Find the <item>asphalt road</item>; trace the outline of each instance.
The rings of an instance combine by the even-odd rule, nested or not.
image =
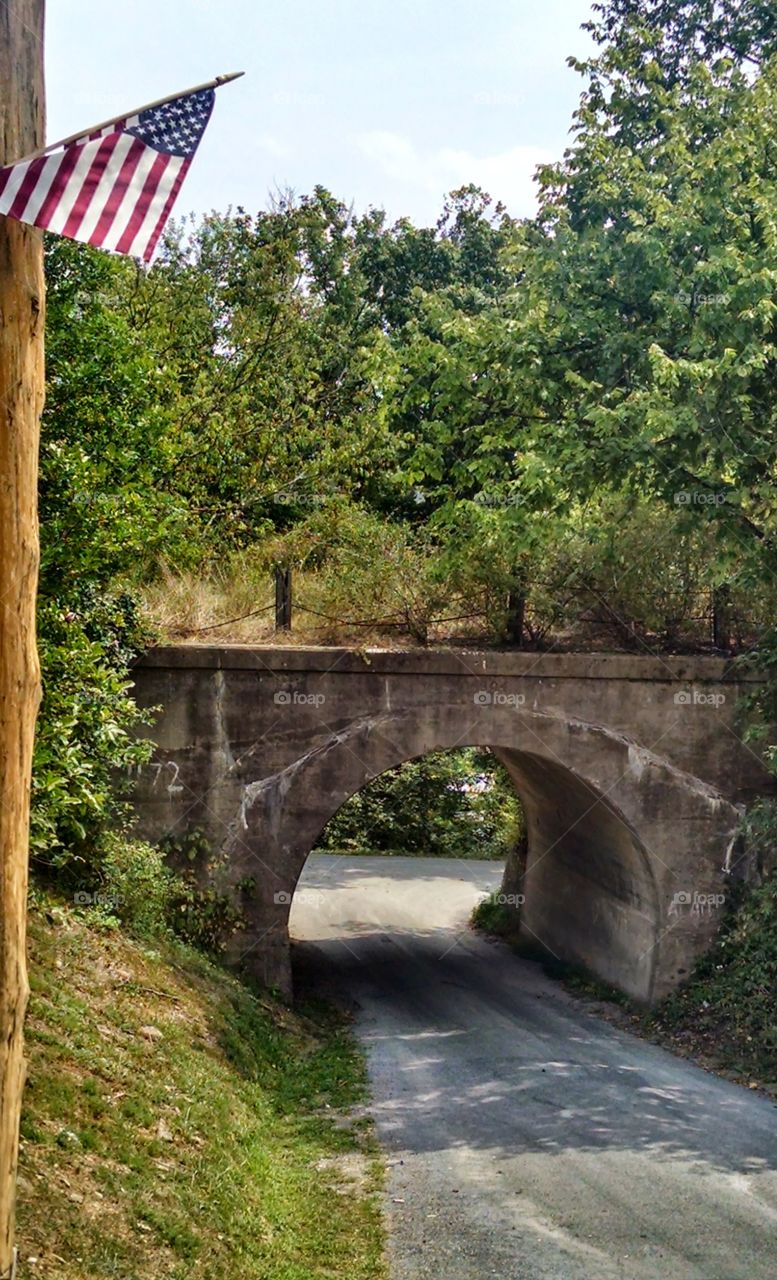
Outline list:
[[[291,914],[301,981],[350,1003],[369,1055],[374,1115],[390,1167],[386,1196],[393,1280],[711,1280],[777,1280],[777,1107],[763,1096],[725,1082],[600,1020],[527,961],[467,930],[466,919],[480,892],[499,884],[501,869],[494,864],[428,859],[312,856]]]

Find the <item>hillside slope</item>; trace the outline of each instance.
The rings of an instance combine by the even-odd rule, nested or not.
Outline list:
[[[368,1127],[355,1109],[365,1093],[365,1067],[346,1024],[334,1011],[318,1008],[292,1013],[265,995],[255,995],[195,953],[178,945],[141,945],[116,929],[97,928],[87,915],[44,899],[31,913],[31,999],[27,1033],[29,1071],[22,1130],[18,1232],[20,1277],[55,1277],[59,1280],[159,1280],[224,1280],[312,1280],[327,1277],[372,1280],[385,1274],[378,1191],[382,1177]]]

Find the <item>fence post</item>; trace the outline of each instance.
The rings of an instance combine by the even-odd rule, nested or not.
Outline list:
[[[517,586],[508,592],[507,604],[506,631],[507,640],[515,647],[520,649],[523,645],[523,637],[526,602],[526,595],[523,586]]]
[[[717,650],[729,651],[731,643],[730,628],[731,617],[730,600],[730,589],[727,583],[713,589],[712,596],[712,633],[713,645]]]
[[[284,566],[275,566],[275,631],[290,631],[292,624],[292,573],[291,568]]]

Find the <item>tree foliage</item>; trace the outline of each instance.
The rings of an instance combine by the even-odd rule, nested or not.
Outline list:
[[[740,642],[759,645],[767,663],[777,647],[759,628],[774,610],[777,381],[775,375],[777,70],[773,5],[729,0],[602,0],[593,18],[594,55],[576,66],[584,81],[571,144],[558,163],[541,168],[537,217],[517,222],[487,193],[468,185],[449,195],[434,228],[389,221],[379,208],[358,216],[322,186],[299,199],[284,193],[256,214],[239,209],[177,224],[151,269],[52,238],[49,247],[49,386],[41,458],[42,565],[40,623],[45,689],[36,762],[34,841],[38,856],[57,861],[83,857],[114,821],[109,780],[143,755],[127,687],[131,655],[145,642],[136,596],[162,572],[214,573],[282,560],[317,575],[316,609],[365,623],[384,616],[395,631],[424,643],[438,615],[479,613],[487,642],[541,644],[570,633],[593,643],[680,646],[700,641],[699,597],[725,587],[732,608],[752,611]],[[654,566],[651,582],[633,575],[642,558]]]
[[[384,773],[350,798],[328,824],[318,845],[322,851],[340,853],[355,852],[503,860],[524,831],[521,806],[506,773],[488,752],[471,749],[431,754],[419,760],[408,761]]]

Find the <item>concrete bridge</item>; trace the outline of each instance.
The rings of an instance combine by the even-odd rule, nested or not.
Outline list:
[[[741,700],[749,681],[722,659],[617,655],[327,649],[180,646],[153,649],[134,670],[138,703],[163,708],[150,731],[158,746],[154,763],[142,771],[136,794],[139,833],[152,840],[202,831],[215,857],[214,878],[239,901],[247,926],[233,940],[231,958],[270,985],[291,990],[287,919],[298,876],[326,823],[349,797],[382,771],[427,753],[475,745],[490,748],[507,769],[526,811],[529,849],[508,863],[504,889],[524,896],[519,929],[562,959],[579,962],[640,1000],[654,1001],[678,983],[715,936],[727,888],[743,867],[735,833],[743,804],[769,787],[768,774],[742,739]]]

